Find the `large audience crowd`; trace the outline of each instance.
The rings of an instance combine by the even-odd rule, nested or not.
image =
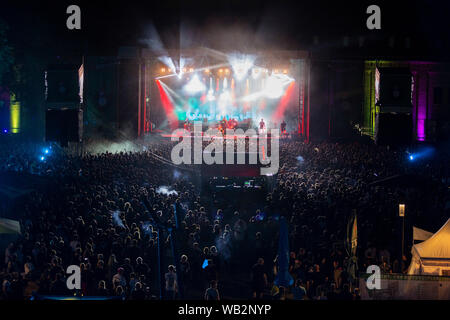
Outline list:
[[[54,147],[44,161],[37,155],[43,147],[35,144],[4,144],[6,152],[0,153],[0,171],[35,174],[48,178],[53,187],[29,192],[10,208],[21,224],[21,235],[5,249],[0,271],[1,299],[28,299],[48,295],[106,296],[130,300],[159,299],[174,299],[178,298],[214,300],[224,298],[309,299],[349,300],[359,299],[357,273],[372,264],[380,265],[384,273],[403,273],[408,265],[408,251],[401,257],[398,238],[397,208],[400,201],[406,203],[411,221],[424,224],[431,220],[439,225],[448,215],[448,154],[438,154],[431,159],[409,162],[404,151],[362,143],[309,143],[287,139],[280,142],[280,171],[264,196],[244,208],[228,199],[224,202],[220,195],[204,197],[194,178],[197,172],[174,167],[160,157],[170,160],[171,141],[148,144],[144,151],[89,154],[82,156],[68,155]],[[273,284],[277,274],[278,220],[281,215],[288,219],[290,250],[289,272],[294,279],[294,285],[286,288]],[[380,184],[376,182],[395,175],[415,173],[431,180],[428,186]],[[348,220],[355,212],[358,219],[358,234],[357,269],[346,245]],[[68,265],[78,265],[81,270],[81,289],[71,292],[66,285]],[[171,234],[168,226],[173,226],[177,233]],[[158,256],[163,263],[159,270]],[[162,250],[158,255],[158,242]]]

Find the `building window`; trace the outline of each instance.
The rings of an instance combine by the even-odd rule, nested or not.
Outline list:
[[[438,105],[442,104],[443,92],[442,87],[434,87],[433,94],[433,104]]]

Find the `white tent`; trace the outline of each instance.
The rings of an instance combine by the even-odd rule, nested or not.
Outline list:
[[[0,234],[21,234],[20,224],[19,221],[4,218],[0,218]]]
[[[408,275],[436,275],[441,276],[446,275],[450,275],[450,219],[448,219],[444,226],[428,239],[426,241],[416,244],[412,248],[412,260],[408,270]]]
[[[433,234],[434,233],[418,228],[413,226],[413,243],[414,245],[414,241],[424,241],[430,238]]]

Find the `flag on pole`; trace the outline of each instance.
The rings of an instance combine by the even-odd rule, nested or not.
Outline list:
[[[349,255],[354,256],[356,255],[356,251],[358,243],[357,239],[358,235],[357,226],[357,218],[356,211],[354,210],[350,219],[349,220],[347,227],[347,248]]]
[[[79,91],[80,103],[83,103],[83,95],[84,77],[84,62],[80,67],[78,71],[79,81]]]

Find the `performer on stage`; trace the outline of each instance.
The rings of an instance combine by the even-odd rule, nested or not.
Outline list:
[[[232,120],[231,118],[229,122],[228,120],[228,127],[229,129],[233,129],[237,127],[238,123],[236,119],[232,118]]]
[[[189,119],[186,118],[185,122],[184,123],[184,129],[188,131],[191,131],[191,124],[189,120]]]
[[[264,121],[261,117],[261,120],[259,124],[259,128],[260,132],[264,132],[265,130],[265,128],[266,126]]]
[[[283,119],[283,121],[280,126],[280,131],[282,135],[285,135],[286,133],[286,123]]]
[[[225,134],[225,131],[227,127],[227,121],[225,117],[222,117],[224,118],[220,121],[219,126],[219,132],[220,130],[222,134]]]

